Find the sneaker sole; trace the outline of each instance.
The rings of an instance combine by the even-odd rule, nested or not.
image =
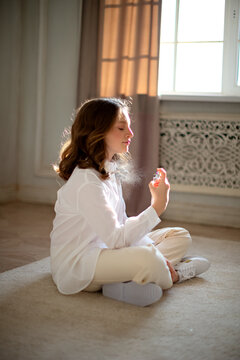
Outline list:
[[[149,283],[142,285],[136,283],[132,281],[129,282],[121,283],[104,284],[102,288],[102,292],[104,296],[120,301],[139,306],[147,306],[152,304],[158,301],[162,296],[162,289],[157,285],[153,283]]]

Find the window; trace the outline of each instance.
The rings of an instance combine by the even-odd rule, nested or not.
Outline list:
[[[160,46],[159,79],[159,94],[184,94],[188,93],[195,94],[205,94],[240,95],[240,29],[239,25],[240,11],[240,0],[162,0],[162,12]]]

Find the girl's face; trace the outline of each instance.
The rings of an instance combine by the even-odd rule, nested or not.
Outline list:
[[[128,113],[126,109],[122,109],[119,114],[115,122],[110,130],[106,133],[105,138],[105,142],[107,150],[107,160],[108,158],[109,162],[116,153],[121,153],[128,152],[129,147],[131,140],[131,139],[134,135],[131,129],[130,124],[130,118]]]

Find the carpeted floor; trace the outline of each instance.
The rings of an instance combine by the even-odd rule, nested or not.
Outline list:
[[[132,306],[103,297],[101,293],[89,294],[84,292],[71,296],[64,296],[58,293],[51,279],[49,262],[48,258],[0,274],[0,360],[61,359],[100,360],[111,359],[128,360],[132,359],[141,360],[213,360],[221,360],[240,359],[240,283],[239,279],[240,261],[240,241],[219,240],[195,236],[191,253],[207,256],[212,263],[211,269],[200,277],[178,285],[167,291],[159,302],[149,307],[143,308]]]

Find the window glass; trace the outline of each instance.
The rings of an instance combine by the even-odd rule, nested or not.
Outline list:
[[[224,36],[225,4],[225,0],[162,0],[161,36],[160,41],[159,80],[159,94],[174,92],[222,92],[222,87],[223,46]],[[238,85],[240,82],[240,68],[238,74]]]
[[[169,0],[167,1],[163,1],[162,3],[162,7],[161,28],[161,42],[174,42],[175,40],[175,20],[176,4],[176,0]]]
[[[174,63],[174,44],[164,44],[161,46],[160,55],[160,59],[161,65],[159,69],[159,92],[165,91],[166,92],[171,92],[173,87],[173,77],[174,71],[173,73]]]
[[[190,42],[203,41],[223,41],[224,33],[224,18],[225,0],[181,0],[179,3],[179,13],[178,36],[178,41],[181,42],[192,41]]]
[[[221,92],[223,47],[223,43],[197,43],[193,44],[178,44],[177,53],[176,82],[176,86],[175,90],[178,92]]]

